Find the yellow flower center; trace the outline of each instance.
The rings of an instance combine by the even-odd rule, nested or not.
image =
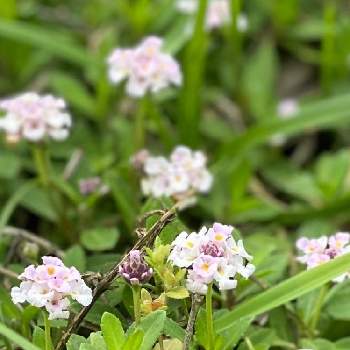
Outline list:
[[[49,276],[50,274],[50,276],[54,274],[55,272],[55,268],[52,266],[51,266],[47,268],[47,272]]]
[[[209,264],[207,263],[203,263],[201,267],[202,270],[206,272],[210,271],[209,270]]]

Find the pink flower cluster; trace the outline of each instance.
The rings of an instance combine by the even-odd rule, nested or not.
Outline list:
[[[70,298],[85,306],[89,305],[92,301],[92,291],[84,282],[78,270],[74,267],[67,268],[59,258],[53,257],[45,256],[42,258],[43,264],[36,267],[33,265],[26,267],[24,271],[18,278],[22,281],[19,287],[13,287],[11,291],[11,296],[14,303],[22,303],[27,302],[32,305],[38,307],[45,307],[49,315],[49,319],[67,319],[69,316],[68,308],[70,304]]]
[[[326,236],[322,236],[319,238],[314,239],[310,239],[305,237],[300,238],[296,243],[296,247],[304,254],[296,259],[306,265],[308,270],[331,260],[346,253],[350,252],[350,234],[343,232],[339,232],[334,235],[328,237]],[[333,280],[336,282],[341,282],[346,278],[350,277],[350,273],[345,273]]]
[[[246,251],[241,240],[236,242],[232,236],[233,227],[216,223],[210,228],[203,227],[198,233],[194,232],[190,234],[183,232],[179,234],[172,244],[172,249],[169,258],[173,265],[183,268],[185,266],[188,270],[186,285],[187,289],[193,293],[206,294],[208,284],[214,282],[218,284],[220,290],[226,290],[235,288],[237,284],[235,277],[237,273],[246,278],[248,278],[255,270],[255,266],[249,263],[252,258]]]
[[[109,77],[111,82],[117,84],[127,78],[126,90],[129,95],[135,97],[139,97],[143,96],[148,92],[156,93],[172,84],[179,86],[182,82],[182,75],[179,65],[172,56],[161,51],[163,40],[154,36],[146,37],[136,48],[120,49],[114,50],[108,58],[109,72]]]
[[[156,157],[148,156],[144,158],[143,170],[146,176],[142,181],[142,188],[145,195],[151,195],[155,197],[168,196],[176,196],[190,192],[197,192],[204,193],[208,192],[211,187],[213,178],[206,166],[206,157],[202,151],[193,151],[185,146],[177,146],[171,154],[169,159],[162,157]]]
[[[206,26],[207,30],[218,28],[230,23],[231,19],[230,6],[230,0],[209,0],[208,5],[206,16]],[[199,0],[177,0],[177,6],[178,10],[186,14],[192,14],[196,12],[198,8]],[[246,14],[239,14],[237,17],[237,29],[241,32],[245,32],[248,28],[248,20]]]
[[[20,95],[16,97],[0,101],[0,109],[5,111],[5,116],[0,119],[0,129],[5,130],[9,142],[16,142],[23,138],[33,142],[38,142],[47,137],[60,141],[66,139],[68,136],[71,125],[71,116],[65,111],[66,105],[64,100],[50,95],[40,95],[36,93],[29,92]]]

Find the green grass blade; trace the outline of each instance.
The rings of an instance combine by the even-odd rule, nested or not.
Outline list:
[[[350,119],[350,94],[345,94],[340,96],[330,98],[311,103],[300,108],[300,112],[293,118],[285,120],[274,118],[267,122],[263,122],[250,128],[244,133],[223,146],[225,162],[227,162],[227,158],[231,158],[237,156],[243,156],[252,149],[270,140],[271,136],[282,133],[287,136],[294,135],[312,129],[321,129],[338,126],[343,122]]]
[[[215,328],[218,333],[228,328],[236,321],[244,317],[251,316],[255,316],[279,306],[297,298],[317,288],[350,269],[350,254],[346,254],[316,268],[303,272],[248,300],[237,306],[234,310],[223,316],[218,318],[215,322]]]
[[[2,323],[0,323],[0,334],[2,335],[17,345],[21,347],[21,349],[26,350],[40,350],[39,348],[35,346],[30,342],[26,339],[12,330]]]
[[[82,66],[88,66],[92,64],[96,64],[97,62],[93,56],[92,56],[70,38],[59,34],[48,29],[44,30],[42,26],[38,26],[17,21],[9,21],[1,19],[0,22],[0,38],[3,38],[34,46],[63,59]]]

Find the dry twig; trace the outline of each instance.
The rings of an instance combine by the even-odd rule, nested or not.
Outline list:
[[[196,294],[192,294],[191,310],[189,316],[187,325],[185,333],[185,337],[184,341],[183,350],[187,350],[190,349],[191,342],[193,335],[194,325],[195,321],[199,308],[200,305],[202,301],[202,297],[200,295]]]

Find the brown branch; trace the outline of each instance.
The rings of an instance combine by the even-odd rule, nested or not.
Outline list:
[[[192,294],[191,310],[190,313],[185,333],[185,337],[183,346],[183,350],[189,350],[190,348],[192,337],[193,337],[194,327],[195,320],[199,309],[199,307],[202,301],[202,297],[200,295],[196,294]]]
[[[33,233],[23,229],[9,226],[5,226],[7,227],[0,228],[0,236],[2,235],[6,235],[14,237],[19,237],[26,240],[36,244],[44,249],[49,252],[51,252],[60,257],[64,256],[64,252],[55,246],[49,241],[41,237],[40,237]]]
[[[128,255],[127,253],[120,262],[114,265],[112,269],[101,279],[98,285],[94,288],[93,293],[93,298],[91,304],[87,306],[82,308],[73,318],[67,327],[56,347],[55,350],[62,350],[69,339],[72,333],[77,330],[80,324],[83,320],[92,307],[104,291],[106,291],[115,278],[119,275],[119,267],[124,261]],[[175,206],[165,212],[156,223],[147,231],[146,235],[140,238],[128,253],[132,250],[141,250],[147,247],[152,245],[155,239],[165,226],[173,220],[175,216],[175,211],[178,206]]]

